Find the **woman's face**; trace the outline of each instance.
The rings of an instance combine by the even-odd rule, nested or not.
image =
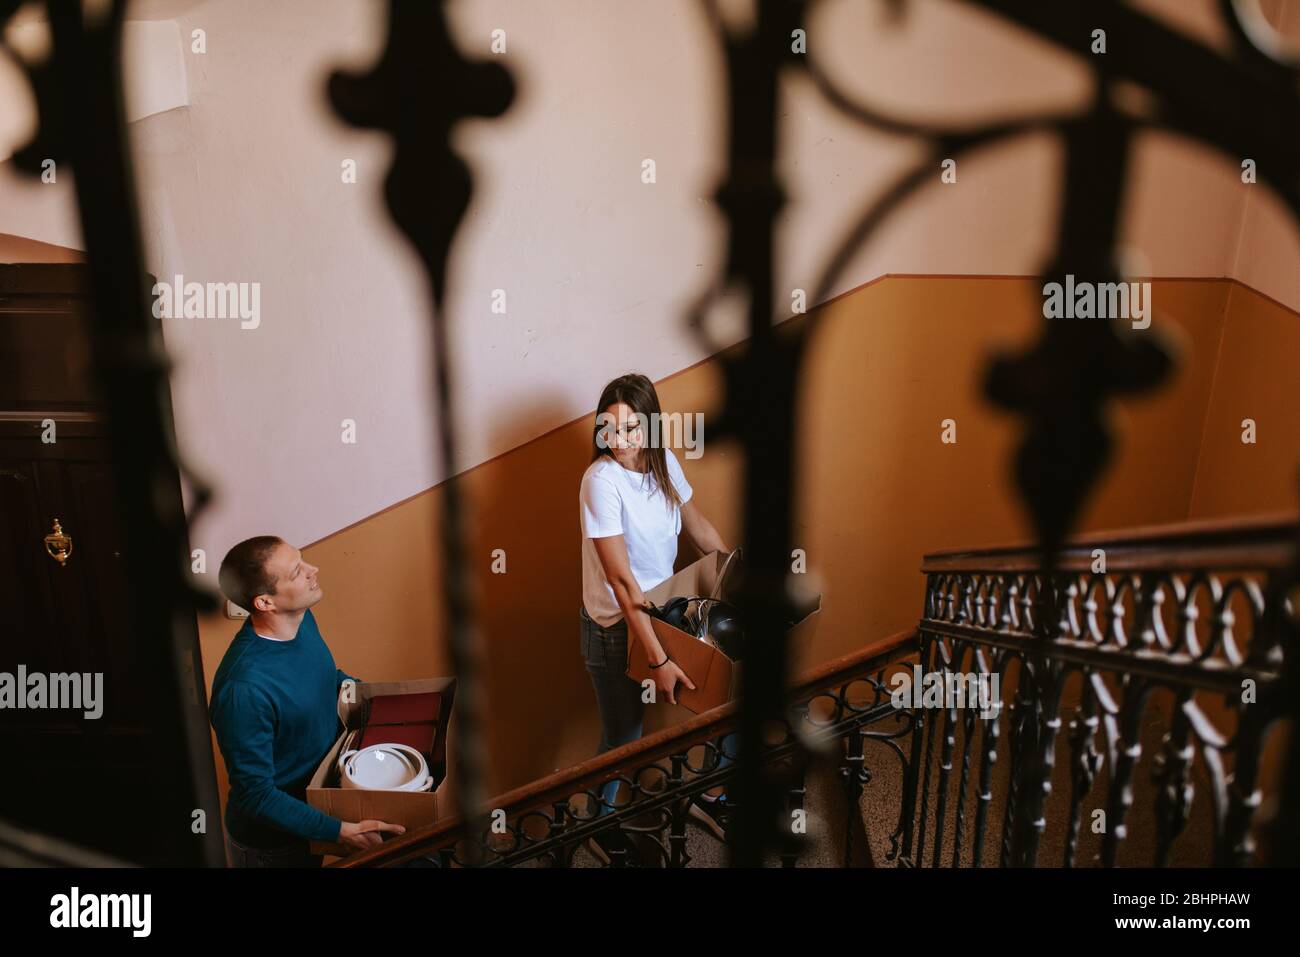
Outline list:
[[[643,423],[631,407],[624,403],[617,403],[608,407],[603,418],[605,433],[605,443],[615,460],[624,467],[634,471],[639,469],[641,453],[645,440]]]

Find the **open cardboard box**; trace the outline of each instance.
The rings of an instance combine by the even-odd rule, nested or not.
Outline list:
[[[453,774],[454,749],[451,737],[451,717],[456,682],[454,678],[430,678],[404,681],[357,683],[355,700],[346,702],[340,693],[339,715],[345,729],[321,762],[310,780],[306,790],[307,804],[346,823],[374,819],[405,826],[408,830],[429,824],[453,812],[450,804],[452,787],[448,782]],[[446,745],[446,774],[432,792],[412,792],[348,789],[340,788],[337,761],[348,733],[361,725],[369,699],[375,695],[438,692],[442,694],[440,724]],[[342,844],[312,841],[311,850],[313,854],[344,856],[353,852]]]
[[[699,714],[726,703],[733,698],[738,686],[740,662],[734,662],[711,644],[696,638],[652,616],[651,624],[662,647],[696,685],[694,691],[678,684],[676,702],[693,713]],[[731,585],[737,580],[729,574],[719,583],[719,577],[726,567],[727,553],[714,550],[644,594],[647,599],[659,607],[672,597],[689,596],[729,598]],[[628,643],[628,676],[639,683],[654,678],[642,643],[631,637]],[[788,636],[791,643],[807,643],[814,636],[822,606],[818,595],[810,612],[790,629]]]

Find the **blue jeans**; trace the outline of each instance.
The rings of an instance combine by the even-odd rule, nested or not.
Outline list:
[[[622,620],[606,628],[601,626],[589,617],[583,607],[580,614],[581,632],[581,652],[595,691],[601,723],[601,738],[598,755],[642,737],[644,707],[641,685],[626,676],[628,629],[626,621]],[[734,759],[721,751],[735,754],[739,741],[738,734],[734,732],[721,739],[718,767],[724,768],[734,763]],[[602,790],[600,814],[610,813],[619,786],[617,780],[608,782]]]

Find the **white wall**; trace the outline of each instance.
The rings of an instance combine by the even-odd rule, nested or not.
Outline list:
[[[182,448],[219,488],[220,500],[196,525],[194,540],[216,558],[237,539],[270,529],[305,544],[425,489],[447,475],[434,457],[428,393],[428,325],[420,270],[379,206],[389,149],[382,137],[342,127],[322,104],[324,76],[337,64],[367,65],[383,45],[380,5],[342,0],[209,0],[177,17],[181,37],[205,29],[209,52],[186,55],[191,104],[134,125],[151,270],[160,276],[262,284],[262,322],[255,331],[226,320],[166,320],[165,337],[179,364],[173,386]],[[456,143],[475,171],[477,190],[454,249],[451,315],[463,469],[589,411],[604,381],[631,368],[659,378],[701,359],[709,351],[682,329],[683,309],[719,272],[724,235],[713,195],[724,162],[722,64],[695,0],[476,0],[453,4],[454,27],[465,53],[487,58],[490,31],[502,27],[522,94],[503,120],[464,124]],[[902,24],[889,25],[874,5],[841,0],[811,25],[810,42],[847,88],[897,114],[930,120],[1070,108],[1089,93],[1083,64],[958,3],[912,3]],[[1060,150],[1036,138],[961,160],[956,185],[927,187],[853,259],[835,293],[887,272],[1027,274],[1039,270],[1054,241]],[[916,142],[861,129],[834,112],[803,78],[786,86],[787,207],[781,221],[779,289],[808,288],[858,211],[917,155]],[[1245,196],[1235,160],[1155,137],[1143,140],[1135,164],[1136,197],[1125,214],[1125,241],[1141,271],[1157,275],[1228,276],[1239,263]],[[14,181],[0,166],[0,230],[75,245],[66,198]],[[1168,8],[1193,32],[1216,40],[1211,6],[1147,0],[1145,7]],[[359,184],[340,182],[340,163],[350,157],[359,163]],[[508,315],[491,314],[491,291],[506,289]],[[345,417],[359,425],[355,447],[339,441]],[[734,316],[720,316],[723,343],[740,334]],[[658,183],[640,183],[641,162],[656,160]],[[1271,268],[1255,284],[1273,284]]]

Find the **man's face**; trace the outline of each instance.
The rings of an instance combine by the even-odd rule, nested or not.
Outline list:
[[[309,608],[321,600],[323,593],[317,581],[318,568],[307,562],[297,548],[282,542],[273,551],[267,561],[266,570],[275,583],[274,591],[268,595],[258,596],[253,603],[262,611],[277,611],[283,613],[293,613]]]

